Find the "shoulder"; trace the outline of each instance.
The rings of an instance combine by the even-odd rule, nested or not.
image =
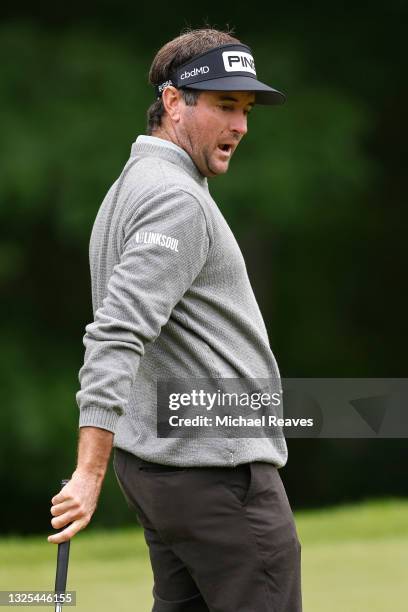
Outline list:
[[[189,192],[197,197],[199,191],[199,187],[191,176],[176,164],[170,161],[151,156],[140,159],[131,159],[128,163],[126,182],[133,188],[135,192],[140,191],[152,190],[155,192],[161,191],[162,192],[171,191],[177,187],[181,190]]]
[[[173,212],[181,215],[191,213],[195,210],[202,217],[208,229],[209,223],[209,217],[204,190],[198,185],[194,179],[173,163],[153,157],[147,157],[139,160],[130,160],[124,170],[125,175],[122,188],[123,196],[126,200],[126,206],[127,218],[132,217],[153,209],[164,214]]]

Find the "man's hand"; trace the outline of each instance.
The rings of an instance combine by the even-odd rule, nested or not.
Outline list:
[[[76,533],[87,526],[96,508],[102,484],[101,480],[96,479],[95,475],[76,471],[73,474],[71,480],[64,486],[60,492],[52,498],[52,502],[51,513],[54,518],[50,522],[55,529],[61,529],[66,526],[69,525],[66,529],[58,533],[47,537],[49,542],[57,544],[68,540],[73,537]]]
[[[50,522],[55,529],[64,530],[48,537],[48,542],[58,544],[70,539],[79,531],[88,525],[96,508],[112,447],[113,433],[106,430],[94,427],[81,427],[78,446],[78,462],[77,467],[70,480],[52,500],[51,514],[54,518]]]

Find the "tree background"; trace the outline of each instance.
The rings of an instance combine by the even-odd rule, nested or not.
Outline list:
[[[179,3],[174,10],[160,0],[153,5],[105,0],[57,6],[51,2],[4,4],[0,27],[0,116],[1,120],[0,209],[0,377],[2,396],[0,442],[1,530],[22,533],[50,530],[49,504],[61,477],[71,474],[75,466],[78,413],[75,400],[83,354],[82,335],[92,316],[87,246],[93,221],[105,193],[121,171],[137,135],[145,132],[145,112],[154,97],[146,78],[155,51],[186,27],[234,27],[236,35],[253,49],[259,78],[287,93],[287,104],[278,108],[256,107],[250,118],[248,134],[235,155],[228,174],[209,181],[210,189],[239,242],[283,377],[405,377],[407,372],[406,207],[407,71],[405,36],[407,9],[402,1],[332,5],[325,3],[220,4],[208,3],[203,7]],[[281,472],[293,508],[315,507],[370,497],[408,495],[406,468],[408,456],[406,440],[289,440],[289,462]],[[133,520],[110,470],[93,525],[116,526]]]

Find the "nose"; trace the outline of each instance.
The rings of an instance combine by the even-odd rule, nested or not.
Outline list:
[[[248,128],[247,127],[247,115],[240,111],[241,112],[234,113],[234,115],[231,119],[230,129],[234,132],[243,136],[247,133]]]

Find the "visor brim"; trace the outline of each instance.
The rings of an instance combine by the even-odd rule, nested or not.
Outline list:
[[[253,92],[255,95],[255,103],[263,105],[278,105],[283,104],[286,100],[285,94],[261,82],[254,78],[242,76],[230,76],[217,78],[190,84],[184,89],[190,89],[214,91],[242,91]]]

